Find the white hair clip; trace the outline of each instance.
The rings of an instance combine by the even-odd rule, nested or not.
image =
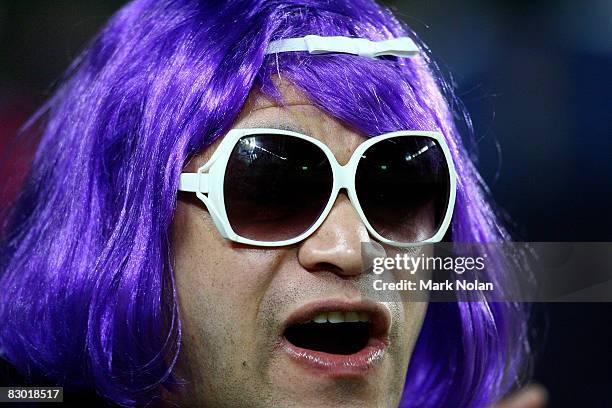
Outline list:
[[[407,37],[403,37],[380,41],[372,41],[368,39],[337,36],[324,37],[316,35],[306,35],[308,36],[297,38],[291,38],[272,41],[267,48],[266,54],[295,51],[307,51],[311,54],[340,53],[345,53],[374,58],[385,55],[390,55],[398,57],[412,57],[417,55],[419,51],[416,45],[412,39]]]

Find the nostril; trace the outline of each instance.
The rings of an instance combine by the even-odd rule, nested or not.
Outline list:
[[[301,266],[305,269],[311,272],[331,272],[339,276],[354,276],[363,273],[363,266],[364,264],[361,253],[360,248],[335,248],[326,250],[302,247],[298,253],[298,259]]]
[[[332,274],[343,279],[353,279],[361,275],[356,268],[343,268],[333,263],[327,262],[321,262],[314,265],[310,268],[305,268],[311,273],[323,273]]]
[[[314,272],[331,272],[338,275],[342,274],[342,269],[336,265],[333,264],[329,262],[320,262],[316,264],[315,263],[314,268],[309,269],[309,271]]]

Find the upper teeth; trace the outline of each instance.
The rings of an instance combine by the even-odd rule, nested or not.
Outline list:
[[[357,312],[351,311],[347,312],[337,311],[333,311],[331,312],[321,312],[314,316],[311,321],[318,323],[333,323],[356,322],[369,322],[370,320],[369,314],[366,312]]]

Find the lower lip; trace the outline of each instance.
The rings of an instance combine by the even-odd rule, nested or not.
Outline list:
[[[381,339],[371,338],[366,346],[356,353],[349,355],[332,354],[298,347],[289,342],[283,337],[281,343],[281,347],[290,357],[294,361],[306,368],[329,377],[336,378],[362,377],[367,375],[375,369],[384,358],[388,345],[388,341]]]

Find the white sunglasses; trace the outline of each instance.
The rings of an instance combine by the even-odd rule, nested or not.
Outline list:
[[[456,196],[456,173],[449,149],[441,133],[429,131],[397,131],[370,138],[359,145],[346,165],[340,165],[329,147],[315,138],[292,131],[263,128],[231,129],[221,142],[209,161],[199,168],[197,173],[181,173],[179,191],[193,192],[206,205],[216,227],[224,238],[240,243],[266,247],[290,245],[304,240],[317,230],[329,214],[341,189],[345,189],[352,204],[371,236],[379,242],[401,247],[407,247],[441,241],[450,225]]]

